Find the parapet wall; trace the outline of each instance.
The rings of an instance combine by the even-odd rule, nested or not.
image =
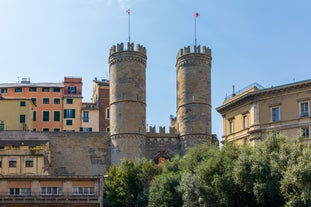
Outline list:
[[[133,51],[143,53],[145,56],[146,54],[146,48],[143,46],[139,44],[137,44],[135,50],[134,49],[134,43],[129,43],[128,41],[127,45],[127,49],[124,48],[124,43],[116,44],[118,45],[113,45],[110,49],[110,55],[111,55],[118,52],[129,51]]]
[[[154,127],[149,127],[149,130],[146,135],[146,142],[145,157],[148,159],[156,159],[156,157],[159,153],[163,153],[167,155],[170,158],[181,154],[181,143],[178,135],[175,129],[176,128],[170,127],[169,129],[169,133],[165,133],[165,127],[159,127],[159,132],[156,132],[156,128]]]
[[[189,46],[185,47],[182,49],[180,49],[177,55],[177,59],[182,56],[184,55],[196,53],[197,54],[202,54],[211,55],[211,49],[205,46],[203,46],[202,51],[201,53],[201,47],[200,45],[196,46],[195,44],[194,49],[194,50],[195,51],[191,52],[191,47]]]

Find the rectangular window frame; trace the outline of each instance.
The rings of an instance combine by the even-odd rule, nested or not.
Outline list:
[[[274,106],[276,107],[271,107],[271,122],[279,122],[281,119],[281,111],[280,106]]]
[[[50,111],[43,111],[42,114],[42,121],[46,122],[50,121]]]
[[[301,137],[306,139],[310,139],[310,128],[308,127],[302,127],[301,130]]]
[[[54,99],[53,103],[56,104],[60,104],[60,98],[54,98]]]
[[[50,99],[48,98],[43,98],[42,101],[43,104],[50,104]]]
[[[9,168],[16,168],[17,164],[17,162],[16,158],[9,158]]]
[[[30,87],[29,90],[29,92],[37,92],[37,88],[35,87]]]
[[[21,87],[18,87],[13,90],[17,93],[22,93],[22,91],[23,91]]]
[[[56,122],[60,122],[60,120],[61,116],[60,111],[54,111],[54,121]]]
[[[42,92],[49,92],[50,90],[50,88],[48,87],[43,87],[42,90]]]
[[[302,118],[307,117],[309,117],[310,112],[309,111],[309,101],[302,101],[304,102],[300,102],[299,105],[299,114],[300,112],[299,116]]]
[[[73,104],[73,99],[69,98],[66,99],[66,104]]]
[[[30,158],[26,158],[25,161],[25,166],[26,168],[30,168],[33,167],[33,158],[29,157]]]
[[[0,92],[2,93],[0,94],[4,94],[8,93],[8,89],[6,88],[1,88]]]
[[[26,106],[26,102],[24,101],[20,101],[20,105],[21,107],[25,107]]]
[[[26,121],[26,115],[24,114],[20,114],[20,123],[25,123]]]
[[[54,89],[53,87],[53,92],[56,93],[60,93],[60,88],[59,87],[55,87]]]
[[[89,122],[89,111],[83,111],[83,119],[82,117],[83,121],[84,122]]]

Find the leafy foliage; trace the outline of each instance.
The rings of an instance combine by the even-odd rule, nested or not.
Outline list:
[[[300,207],[311,206],[311,147],[300,140],[289,142],[287,138],[275,134],[254,147],[245,146],[239,147],[229,143],[225,144],[221,147],[204,145],[192,149],[183,157],[177,157],[157,167],[153,164],[144,160],[136,162],[124,161],[119,165],[111,167],[108,173],[109,177],[106,183],[105,206],[137,206],[160,207],[215,207],[226,206],[230,207],[251,206],[276,206]]]

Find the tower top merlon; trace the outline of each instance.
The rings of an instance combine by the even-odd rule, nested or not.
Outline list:
[[[179,50],[178,54],[177,55],[177,59],[182,56],[184,55],[191,54],[202,54],[211,55],[211,49],[205,46],[204,45],[201,52],[201,46],[199,45],[194,45],[194,49],[192,53],[191,50],[190,46],[185,47]]]
[[[132,43],[128,42],[127,45],[127,49],[124,48],[124,43],[116,44],[118,45],[113,45],[110,49],[110,55],[111,55],[118,52],[131,51],[139,52],[144,54],[145,56],[146,54],[146,48],[143,46],[139,44],[137,44],[135,50],[134,47],[134,43]]]

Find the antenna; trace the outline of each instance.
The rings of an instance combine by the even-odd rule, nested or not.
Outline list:
[[[126,11],[128,15],[128,29],[129,37],[128,35],[129,41],[130,44],[130,38],[131,40],[130,33],[130,17],[131,11],[132,10],[128,9]]]

